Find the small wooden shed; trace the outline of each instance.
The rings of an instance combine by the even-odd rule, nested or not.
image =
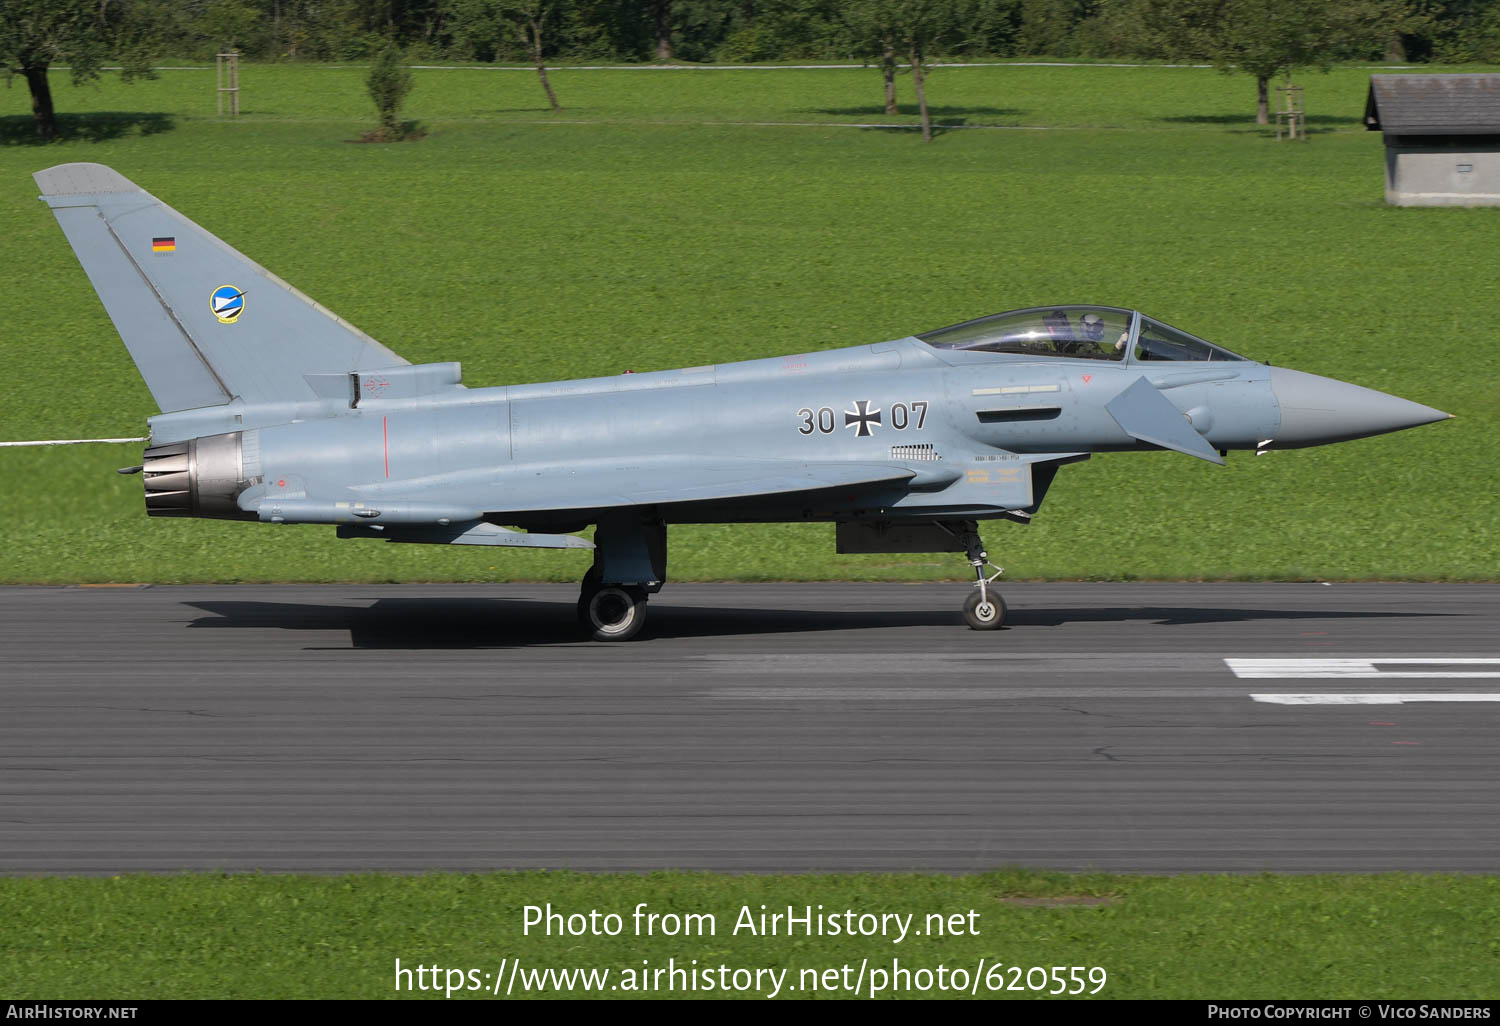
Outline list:
[[[1371,77],[1364,118],[1367,129],[1384,133],[1386,199],[1393,205],[1500,205],[1500,74],[1378,74]]]

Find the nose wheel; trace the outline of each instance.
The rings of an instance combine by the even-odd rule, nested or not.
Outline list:
[[[987,595],[976,591],[968,596],[963,605],[963,614],[965,621],[972,630],[991,630],[999,628],[1004,622],[1007,608],[1001,596],[992,589],[987,589]]]
[[[945,524],[940,525],[964,545],[968,560],[976,575],[975,590],[966,599],[963,605],[963,618],[972,630],[994,630],[1002,627],[1008,610],[994,583],[1004,570],[990,562],[974,522],[970,521],[957,526],[957,531]]]

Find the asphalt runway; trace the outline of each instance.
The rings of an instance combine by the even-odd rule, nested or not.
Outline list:
[[[619,646],[576,641],[572,587],[543,585],[261,586],[0,589],[0,872],[479,870],[499,868],[974,871],[1006,866],[1142,871],[1500,871],[1500,585],[1006,584],[1009,629],[979,634],[959,625],[964,584],[670,585],[653,603],[645,638]],[[1226,659],[1324,660],[1240,670],[1291,673],[1283,678],[1238,677]],[[1340,695],[1346,704],[1271,704],[1253,695]]]

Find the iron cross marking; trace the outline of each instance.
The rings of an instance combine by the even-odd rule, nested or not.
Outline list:
[[[866,400],[859,400],[854,403],[855,411],[844,410],[845,419],[844,424],[846,428],[857,424],[856,437],[864,437],[873,435],[872,424],[882,424],[880,408],[870,409],[870,402]]]

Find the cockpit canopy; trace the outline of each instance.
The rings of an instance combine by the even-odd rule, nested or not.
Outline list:
[[[1001,313],[917,335],[918,339],[938,349],[981,351],[1031,356],[1125,361],[1241,361],[1246,359],[1204,340],[1128,309],[1097,306],[1061,306],[1032,308]]]

